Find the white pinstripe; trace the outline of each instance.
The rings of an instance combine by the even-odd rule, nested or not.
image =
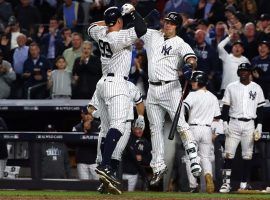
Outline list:
[[[257,84],[251,81],[248,85],[244,85],[239,81],[235,81],[227,86],[224,95],[223,100],[222,98],[223,103],[230,106],[229,114],[230,118],[229,127],[230,134],[226,137],[225,146],[225,152],[228,153],[230,158],[234,158],[236,149],[240,141],[241,142],[242,152],[242,157],[245,159],[252,159],[253,148],[254,142],[253,135],[255,128],[253,119],[247,122],[240,121],[236,119],[231,118],[241,118],[254,119],[257,117],[256,112],[258,107],[265,105],[265,99],[261,87]]]
[[[221,115],[219,105],[218,99],[210,92],[206,90],[200,90],[190,92],[184,101],[184,106],[188,109],[189,113],[189,119],[188,121],[191,126],[191,130],[198,145],[198,154],[201,159],[202,167],[204,171],[204,175],[208,173],[212,175],[211,153],[211,149],[213,145],[212,142],[212,131],[210,126],[214,118]],[[194,124],[198,124],[195,127]],[[192,176],[188,176],[189,178]]]
[[[152,159],[150,165],[153,169],[154,173],[164,169],[166,166],[164,160],[164,143],[162,135],[163,131],[164,117],[167,111],[173,121],[181,96],[181,86],[178,80],[179,78],[178,71],[183,63],[189,57],[196,57],[193,51],[189,45],[183,41],[180,37],[176,36],[169,39],[165,40],[162,32],[150,29],[147,29],[147,33],[141,37],[145,44],[145,48],[147,52],[148,60],[148,71],[149,81],[153,82],[166,81],[172,81],[172,82],[159,86],[149,85],[149,89],[148,91],[146,109],[150,125],[151,132],[152,152]],[[189,131],[189,125],[185,122],[183,113],[182,111],[178,124],[177,130],[181,132],[185,131],[185,137],[181,137],[185,146],[190,142],[194,140],[192,135]]]

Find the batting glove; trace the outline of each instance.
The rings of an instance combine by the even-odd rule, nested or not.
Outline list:
[[[182,67],[182,71],[184,76],[186,80],[190,80],[190,79],[192,75],[192,68],[191,64],[187,63],[183,65],[185,66]]]
[[[135,11],[135,7],[131,4],[127,3],[123,5],[121,9],[121,12],[122,16],[128,15],[129,14],[133,14],[131,13]]]
[[[227,121],[224,121],[223,124],[224,133],[226,137],[230,135],[229,126]]]
[[[142,129],[143,131],[145,129],[145,125],[144,116],[140,115],[139,115],[135,122],[134,128],[135,127],[137,127]]]
[[[254,140],[257,141],[261,138],[262,128],[262,124],[257,124],[257,126],[254,132]]]

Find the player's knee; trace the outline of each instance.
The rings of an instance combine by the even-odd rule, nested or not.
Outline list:
[[[234,154],[228,153],[226,153],[225,156],[226,159],[233,159],[234,158]]]

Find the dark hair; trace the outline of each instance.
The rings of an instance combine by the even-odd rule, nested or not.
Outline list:
[[[66,61],[64,57],[64,56],[61,55],[59,56],[55,59],[55,64],[59,61],[57,60],[64,59]]]

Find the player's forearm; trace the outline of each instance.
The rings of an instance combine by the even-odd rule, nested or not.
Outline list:
[[[135,31],[137,35],[138,39],[139,38],[144,35],[147,31],[147,27],[143,19],[139,13],[135,11],[133,14],[134,18],[134,25]]]
[[[138,116],[140,115],[144,116],[145,107],[142,101],[141,103],[137,104],[136,107],[137,112]]]
[[[227,121],[229,121],[229,111],[230,107],[231,106],[227,105],[224,104],[222,108],[222,117],[223,121],[229,122]]]
[[[258,107],[257,110],[256,115],[257,113],[257,122],[258,124],[262,124],[263,122],[263,108],[265,107],[262,106],[260,107]]]

